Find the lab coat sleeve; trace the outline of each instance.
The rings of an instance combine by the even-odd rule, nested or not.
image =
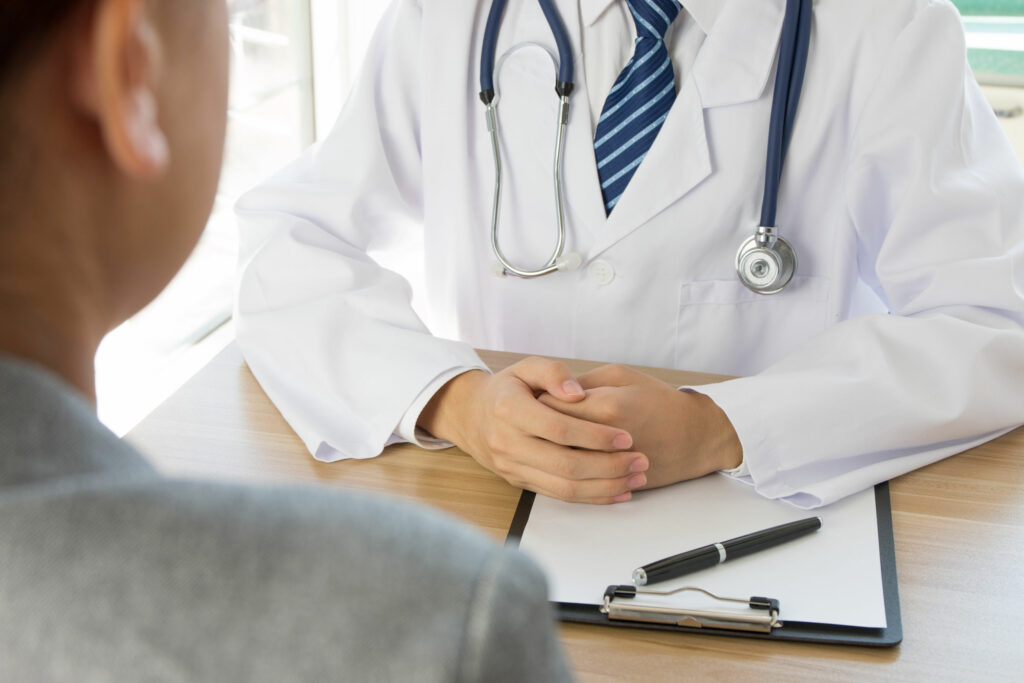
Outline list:
[[[413,0],[398,0],[388,9],[373,40],[361,75],[329,138],[264,185],[246,194],[236,206],[241,238],[236,317],[239,344],[254,375],[314,456],[326,461],[349,457],[364,458],[378,455],[427,386],[452,371],[486,367],[467,344],[433,337],[411,307],[411,287],[402,277],[379,266],[368,253],[421,239],[423,189],[419,134],[421,8]]]
[[[1024,173],[966,64],[963,32],[956,12],[946,3],[928,3],[901,33],[853,130],[846,190],[850,225],[857,243],[860,276],[875,289],[892,313],[843,321],[756,376],[698,389],[712,398],[732,420],[744,450],[744,469],[733,473],[767,497],[784,498],[804,508],[825,504],[986,441],[1024,423]]]

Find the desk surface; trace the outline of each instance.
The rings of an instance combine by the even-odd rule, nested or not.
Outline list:
[[[904,633],[902,646],[886,649],[758,641],[738,638],[565,624],[560,636],[580,680],[670,680],[682,677],[756,680],[781,679],[943,680],[1018,679],[1024,669],[1024,619],[1020,605],[1024,592],[1024,427],[990,443],[894,480],[891,487],[897,564]],[[407,445],[395,446],[376,459],[325,464],[314,461],[250,374],[236,346],[231,345],[126,437],[144,451],[161,470],[172,476],[197,476],[237,481],[292,481],[377,491],[433,505],[473,523],[498,540],[504,539],[520,493],[458,450],[426,451]],[[693,384],[715,380],[713,376],[657,369],[651,373],[675,384]],[[481,354],[492,368],[503,368],[519,356],[487,351]],[[570,366],[579,372],[597,364],[571,361]]]

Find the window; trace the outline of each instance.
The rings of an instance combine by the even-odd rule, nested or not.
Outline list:
[[[968,55],[972,68],[980,82],[987,85],[1024,86],[1024,0],[954,0],[962,15],[967,36]]]

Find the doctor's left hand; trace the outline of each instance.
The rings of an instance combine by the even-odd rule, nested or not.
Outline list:
[[[634,440],[633,449],[648,456],[650,464],[645,488],[654,488],[702,476],[715,471],[739,466],[742,460],[742,447],[728,417],[710,398],[702,394],[681,391],[640,371],[617,365],[606,365],[579,376],[578,379],[587,396],[581,401],[567,403],[547,393],[539,397],[540,402],[567,415],[623,429],[629,432]]]
[[[534,357],[525,359],[493,375],[474,370],[462,374],[447,383],[431,400],[420,415],[417,425],[438,438],[453,442],[481,464],[514,485],[566,501],[602,504],[621,502],[629,499],[633,490],[646,484],[647,458],[632,448],[633,441],[627,430],[571,416],[545,406],[537,398],[538,394],[559,395],[566,405],[584,399],[584,392],[566,366],[558,361]]]

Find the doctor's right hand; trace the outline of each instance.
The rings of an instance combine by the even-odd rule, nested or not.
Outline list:
[[[541,403],[536,397],[545,392],[568,402],[583,400],[585,393],[567,367],[561,362],[533,357],[523,360],[493,375],[477,370],[466,372],[449,381],[429,402],[419,417],[418,426],[437,438],[452,442],[482,465],[516,486],[567,501],[603,504],[629,501],[632,490],[644,487],[649,463],[646,455],[630,450],[634,439],[624,430],[565,415]]]

